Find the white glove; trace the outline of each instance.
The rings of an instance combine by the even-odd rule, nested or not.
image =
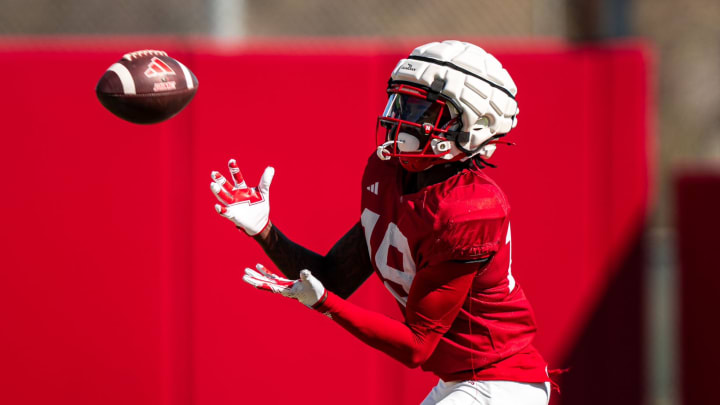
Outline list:
[[[313,276],[309,270],[301,270],[299,280],[291,280],[280,277],[270,272],[260,264],[256,264],[256,271],[246,267],[243,281],[257,288],[279,294],[287,297],[296,299],[306,306],[311,307],[325,297],[326,291],[322,283]]]
[[[248,235],[253,236],[259,233],[267,226],[269,219],[269,189],[274,173],[274,168],[268,166],[264,171],[257,188],[248,188],[238,168],[235,160],[232,159],[227,163],[235,185],[231,187],[227,180],[217,170],[210,173],[213,181],[210,185],[212,191],[221,203],[215,205],[215,210],[222,216],[230,220],[239,228],[245,231]]]

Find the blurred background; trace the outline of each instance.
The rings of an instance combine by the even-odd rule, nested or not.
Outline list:
[[[525,151],[501,151],[499,173],[516,211],[525,209],[525,252],[543,252],[535,241],[548,236],[544,226],[583,233],[578,250],[558,240],[552,255],[581,258],[555,267],[517,249],[523,268],[516,271],[536,304],[540,328],[538,346],[546,352],[552,368],[567,368],[555,404],[709,404],[720,358],[713,337],[718,333],[715,292],[720,281],[720,213],[720,2],[711,0],[443,0],[347,1],[329,0],[0,0],[0,71],[8,81],[2,103],[3,244],[0,277],[0,404],[58,403],[283,403],[292,400],[298,381],[315,402],[374,403],[418,404],[434,380],[400,368],[318,319],[323,332],[299,338],[312,354],[296,354],[296,334],[308,335],[303,309],[291,308],[282,328],[261,316],[271,301],[241,286],[236,273],[212,272],[240,258],[263,260],[262,252],[211,215],[212,197],[205,189],[210,170],[221,170],[228,158],[246,154],[246,177],[256,178],[268,163],[282,169],[273,208],[288,235],[324,253],[357,219],[355,208],[364,158],[372,153],[374,120],[383,103],[384,83],[394,62],[421,43],[446,39],[470,40],[494,53],[518,82],[520,113],[516,140]],[[161,47],[196,73],[201,89],[188,110],[167,123],[147,128],[120,122],[98,106],[91,89],[104,70],[126,51]],[[301,177],[328,167],[347,167],[347,201],[328,195],[331,208],[294,217],[293,185],[316,181]],[[304,143],[290,134],[270,135],[289,122],[304,122],[320,109],[325,113],[321,127],[338,137],[344,157],[315,156],[314,133]],[[570,196],[581,195],[578,209],[539,212],[532,170],[539,167]],[[340,376],[302,376],[303,363],[338,356],[322,349],[328,338],[357,353],[333,360]],[[382,311],[393,306],[378,286],[369,285],[356,293],[358,302]],[[357,101],[327,102],[327,93],[338,95],[348,80],[359,84]],[[559,285],[572,288],[575,281],[557,281],[568,274],[591,274],[578,282],[577,297],[565,299]],[[594,223],[611,228],[607,244],[594,236]],[[320,232],[329,214],[339,219],[330,232]],[[285,63],[294,67],[289,71],[270,67]],[[583,164],[583,176],[567,177]],[[612,214],[628,209],[627,220]],[[536,218],[555,215],[555,224]],[[237,252],[217,257],[212,252]]]

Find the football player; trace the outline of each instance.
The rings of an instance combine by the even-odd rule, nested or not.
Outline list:
[[[546,363],[532,344],[536,328],[532,308],[512,274],[510,208],[507,198],[495,182],[482,171],[503,136],[517,125],[516,86],[508,73],[494,57],[475,45],[457,41],[423,44],[395,66],[388,83],[388,104],[377,122],[378,148],[368,161],[362,180],[361,219],[323,256],[291,242],[269,219],[269,190],[275,169],[267,167],[256,188],[248,188],[234,160],[229,161],[232,185],[219,172],[212,172],[211,189],[221,203],[215,206],[217,212],[256,240],[286,277],[277,276],[261,265],[245,270],[244,281],[256,287],[290,297],[326,315],[362,341],[410,367],[420,367],[439,376],[440,381],[421,404],[547,405],[551,393]],[[405,323],[357,306],[345,300],[374,272],[401,306]]]

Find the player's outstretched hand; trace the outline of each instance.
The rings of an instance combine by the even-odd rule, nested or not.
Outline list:
[[[269,219],[269,189],[274,173],[274,168],[268,166],[264,172],[257,187],[248,188],[240,172],[235,160],[231,159],[228,163],[228,167],[233,179],[233,186],[228,182],[223,175],[216,171],[211,172],[212,181],[210,185],[212,191],[221,204],[214,205],[217,213],[231,221],[238,227],[251,236],[258,234],[267,226]]]
[[[260,264],[256,264],[256,270],[248,268],[245,269],[244,281],[256,288],[280,294],[287,297],[296,299],[306,306],[311,307],[315,305],[325,297],[326,291],[322,283],[313,276],[309,270],[301,270],[299,280],[290,280],[274,274]]]

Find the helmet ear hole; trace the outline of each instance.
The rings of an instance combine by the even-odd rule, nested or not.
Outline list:
[[[492,136],[492,132],[490,128],[492,124],[492,118],[486,115],[478,118],[478,119],[472,127],[469,133],[469,138],[467,144],[467,146],[463,145],[466,149],[473,150],[477,148],[490,138]]]
[[[492,117],[487,115],[482,115],[484,116],[479,117],[475,124],[473,126],[473,130],[480,130],[484,128],[487,128],[491,126],[493,122],[493,118]]]

